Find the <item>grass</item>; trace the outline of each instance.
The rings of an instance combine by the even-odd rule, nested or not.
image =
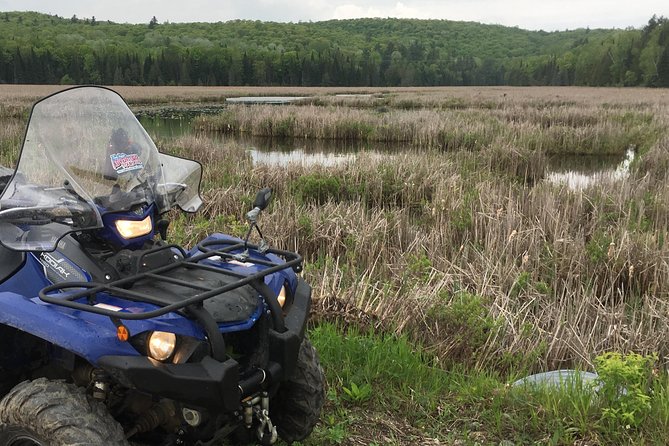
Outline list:
[[[188,245],[214,231],[240,235],[244,229],[243,217],[260,187],[272,186],[276,197],[261,219],[261,228],[273,246],[300,251],[306,258],[304,277],[314,286],[313,342],[320,349],[328,377],[330,401],[322,423],[309,444],[458,444],[497,444],[504,439],[522,444],[585,444],[664,443],[669,423],[669,395],[663,371],[649,378],[650,412],[629,425],[610,424],[625,417],[603,417],[605,407],[577,386],[566,396],[549,392],[523,393],[505,386],[514,378],[528,373],[570,367],[594,370],[599,356],[607,352],[657,354],[656,368],[665,369],[669,353],[669,245],[669,179],[668,96],[665,90],[567,89],[399,89],[371,91],[372,99],[333,97],[344,90],[194,89],[126,89],[133,108],[213,103],[229,94],[293,94],[318,96],[304,105],[284,107],[229,107],[224,116],[200,122],[227,122],[246,132],[300,136],[381,139],[404,141],[405,149],[381,158],[361,151],[355,162],[332,166],[254,165],[244,146],[199,134],[157,144],[168,152],[197,159],[205,165],[203,210],[196,216],[172,214],[171,240]],[[544,180],[549,154],[624,152],[632,144],[638,154],[625,181],[596,183],[579,192]],[[30,100],[37,91],[0,85],[7,104],[0,111],[0,155],[4,164],[15,163]]]
[[[326,372],[328,385],[326,410],[315,432],[303,445],[331,444],[363,445],[378,444],[462,444],[548,444],[552,445],[663,444],[669,432],[667,396],[669,391],[669,375],[654,368],[656,358],[637,355],[602,355],[598,360],[599,381],[587,382],[577,376],[554,386],[511,386],[514,376],[456,366],[446,370],[439,367],[436,359],[404,337],[357,330],[323,323],[312,330],[310,336],[319,353]]]

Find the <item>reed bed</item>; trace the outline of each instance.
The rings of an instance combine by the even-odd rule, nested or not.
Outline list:
[[[403,333],[429,347],[443,363],[464,362],[474,366],[519,370],[534,370],[590,364],[595,355],[608,350],[658,352],[665,363],[669,360],[669,303],[667,226],[669,222],[669,190],[666,166],[669,161],[669,139],[663,139],[648,152],[627,180],[578,191],[541,181],[531,182],[516,180],[528,160],[508,147],[481,153],[472,152],[407,154],[385,159],[361,156],[355,163],[333,167],[251,165],[243,147],[231,145],[224,148],[225,160],[213,160],[206,168],[223,175],[207,174],[206,206],[201,216],[177,217],[177,237],[190,244],[211,230],[243,234],[244,225],[241,219],[257,188],[268,184],[275,188],[276,200],[262,220],[262,228],[276,246],[299,250],[308,259],[305,274],[314,286],[318,317]],[[218,151],[215,141],[205,139],[176,142],[184,155],[190,150]],[[498,166],[504,152],[507,160]]]
[[[0,126],[0,165],[12,168],[15,166],[22,143],[23,136],[25,131],[25,120],[18,117],[13,114],[15,112],[0,107],[0,119],[3,123]]]
[[[467,108],[473,105],[479,108],[497,108],[521,104],[528,107],[543,108],[563,105],[608,106],[624,106],[630,109],[669,105],[669,89],[578,87],[386,87],[378,88],[356,87],[274,87],[230,86],[203,87],[199,86],[111,86],[132,104],[169,104],[173,102],[224,102],[225,98],[239,96],[311,96],[328,103],[349,104],[353,103],[368,104],[366,99],[358,97],[341,97],[336,95],[371,95],[373,99],[383,98],[396,106],[413,108],[417,105],[423,108]],[[68,87],[59,85],[24,85],[0,84],[0,97],[2,101],[19,100],[29,104],[42,97]]]
[[[413,148],[449,151],[466,150],[480,151],[500,146],[510,146],[553,154],[623,154],[631,146],[645,152],[656,140],[664,127],[650,111],[631,111],[618,108],[604,109],[593,107],[563,106],[541,110],[521,105],[506,106],[502,109],[484,110],[474,107],[460,110],[419,108],[408,110],[395,108],[378,110],[347,106],[322,106],[309,104],[279,107],[234,105],[217,115],[200,116],[192,123],[197,130],[268,137],[282,137],[355,141],[374,141],[394,143],[405,143]]]
[[[361,106],[362,97],[345,106],[346,97],[291,107],[232,107],[216,121],[252,133],[259,128],[272,135],[283,127],[300,137],[349,137],[389,138],[415,147],[387,158],[359,155],[355,163],[326,167],[254,165],[245,147],[201,136],[158,142],[166,151],[200,160],[205,165],[204,210],[195,216],[173,215],[172,238],[187,245],[213,231],[244,234],[243,218],[258,188],[269,185],[275,189],[275,200],[260,222],[272,245],[300,251],[306,258],[305,276],[313,285],[317,318],[405,334],[429,348],[444,365],[461,362],[477,367],[527,371],[590,364],[597,354],[611,350],[659,353],[662,362],[669,363],[669,245],[669,147],[666,91],[626,91],[619,97],[606,90],[570,89],[543,90],[483,89],[457,90],[377,92],[395,95],[384,110]],[[638,156],[627,180],[593,185],[581,191],[543,181],[547,155],[554,153],[620,153],[635,145]],[[430,108],[435,98],[453,101],[461,97],[464,107],[446,105]],[[4,128],[0,140],[7,142],[22,132]],[[391,105],[397,100],[415,101],[420,107]]]

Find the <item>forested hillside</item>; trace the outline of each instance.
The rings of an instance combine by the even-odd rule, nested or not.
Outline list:
[[[94,19],[65,18],[30,12],[0,12],[0,83],[87,83],[145,85],[280,85],[303,86],[420,86],[443,85],[539,85],[648,86],[669,87],[669,20],[653,16],[642,30],[578,30],[558,32],[529,31],[495,25],[439,20],[365,19],[296,23],[245,21],[210,23],[160,23],[154,18],[145,24],[120,24]]]

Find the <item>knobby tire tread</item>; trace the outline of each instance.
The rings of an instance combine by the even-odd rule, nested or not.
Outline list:
[[[113,418],[102,403],[96,401],[86,394],[84,390],[72,384],[40,378],[33,381],[26,381],[13,388],[0,402],[0,443],[5,444],[11,436],[11,432],[21,431],[34,436],[40,441],[51,446],[89,446],[93,445],[128,446],[122,427]]]
[[[324,390],[324,374],[316,350],[306,337],[301,344],[296,367],[294,372],[290,379],[282,384],[270,407],[271,419],[275,422],[279,436],[288,444],[305,439],[312,431],[319,419],[325,397]]]

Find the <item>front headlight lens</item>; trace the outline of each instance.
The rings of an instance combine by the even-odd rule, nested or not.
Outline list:
[[[116,220],[115,225],[117,230],[122,237],[126,239],[135,238],[149,234],[153,230],[151,216],[147,216],[146,218],[140,221],[134,220]]]
[[[176,335],[173,333],[156,331],[149,336],[148,343],[148,352],[150,357],[160,361],[164,361],[170,358],[174,352],[176,345]]]

